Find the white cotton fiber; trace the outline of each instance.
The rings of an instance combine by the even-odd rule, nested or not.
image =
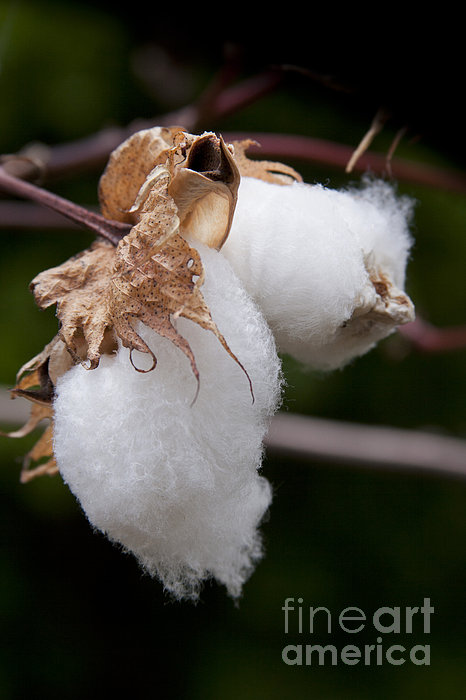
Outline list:
[[[281,398],[281,371],[273,337],[261,314],[239,282],[225,258],[219,252],[199,246],[207,275],[202,290],[217,326],[251,378],[254,394],[253,403],[248,378],[212,333],[185,319],[177,319],[177,328],[192,346],[200,374],[200,389],[195,403],[196,383],[186,356],[170,342],[141,325],[138,330],[159,359],[156,369],[143,375],[131,366],[128,350],[122,347],[114,357],[104,356],[95,371],[76,366],[58,380],[55,407],[55,453],[61,474],[81,504],[93,526],[134,554],[147,572],[160,578],[167,590],[177,597],[197,598],[202,581],[213,576],[235,598],[263,552],[258,527],[271,501],[271,484],[259,474],[263,452],[262,439]],[[146,358],[135,352],[135,360],[140,366]]]
[[[274,333],[279,350],[317,369],[330,369],[341,366],[371,348],[376,341],[392,332],[396,326],[413,319],[413,305],[403,290],[406,266],[411,245],[410,224],[412,205],[410,200],[397,197],[391,185],[381,181],[367,181],[358,189],[343,191],[332,190],[323,186],[300,183],[284,186],[246,177],[241,180],[237,205],[230,234],[222,250],[248,291],[261,308]]]

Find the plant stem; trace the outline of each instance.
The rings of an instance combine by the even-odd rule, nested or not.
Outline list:
[[[293,159],[331,166],[344,171],[353,154],[353,147],[322,139],[297,135],[260,132],[233,132],[223,131],[222,135],[226,142],[249,139],[258,143],[259,147],[252,145],[247,155],[262,157],[284,159]],[[388,172],[397,180],[434,188],[440,190],[448,190],[464,194],[466,193],[466,178],[463,172],[399,158],[392,158],[380,153],[366,151],[355,164],[353,170],[361,173],[370,172],[381,175]]]
[[[99,236],[103,237],[114,245],[118,244],[119,240],[128,233],[131,227],[127,224],[106,219],[101,215],[91,211],[42,188],[13,176],[6,171],[4,167],[0,165],[0,189],[10,194],[34,201],[55,211],[85,228],[89,229]]]
[[[455,437],[439,435],[425,431],[404,429],[343,422],[293,414],[279,413],[273,419],[265,441],[267,448],[271,452],[303,459],[359,467],[365,467],[372,470],[383,469],[454,477],[462,479],[466,478],[466,441]]]

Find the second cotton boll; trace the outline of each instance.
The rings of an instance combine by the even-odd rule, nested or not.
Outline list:
[[[206,275],[203,293],[218,326],[251,379],[254,395],[253,403],[247,376],[211,333],[185,319],[177,319],[177,328],[191,344],[200,374],[200,389],[195,403],[196,384],[187,358],[173,344],[141,325],[139,331],[159,359],[156,369],[144,375],[134,370],[124,347],[113,357],[103,357],[98,368],[90,371],[76,365],[58,380],[55,404],[55,453],[60,472],[79,501],[92,525],[134,554],[148,572],[159,577],[168,591],[178,598],[196,598],[203,581],[213,576],[234,598],[240,595],[242,586],[262,554],[259,525],[271,501],[271,485],[260,473],[264,434],[281,398],[281,369],[273,338],[263,317],[234,274],[228,262],[216,250],[200,247]]]
[[[389,184],[381,180],[367,181],[358,189],[337,191],[322,186],[297,183],[290,185],[273,184],[245,176],[241,181],[231,232],[222,250],[249,292],[261,308],[274,333],[279,350],[316,369],[328,370],[340,367],[371,349],[376,342],[390,334],[399,325],[414,319],[413,303],[404,292],[405,274],[411,243],[409,228],[412,209],[411,200],[397,196]]]

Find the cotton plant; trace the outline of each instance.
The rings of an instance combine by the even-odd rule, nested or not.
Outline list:
[[[271,419],[280,406],[283,378],[279,353],[289,354],[312,369],[327,370],[346,365],[413,317],[413,305],[404,290],[405,272],[411,246],[410,225],[413,205],[382,180],[364,180],[359,187],[340,191],[304,183],[299,173],[284,164],[250,160],[246,154],[250,141],[227,143],[212,131],[196,136],[180,128],[155,127],[135,133],[113,152],[98,185],[102,215],[129,226],[117,245],[99,238],[86,250],[57,267],[41,272],[30,285],[39,308],[56,305],[59,332],[41,352],[21,368],[13,394],[32,400],[31,419],[15,436],[25,435],[46,417],[50,425],[24,461],[23,482],[41,474],[61,474],[93,527],[136,557],[143,570],[160,580],[167,592],[176,598],[197,600],[204,581],[215,578],[235,600],[263,554],[261,524],[272,502],[272,486],[262,473],[263,442]]]

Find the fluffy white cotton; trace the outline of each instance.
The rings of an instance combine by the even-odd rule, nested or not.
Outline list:
[[[249,292],[261,308],[274,333],[280,350],[315,368],[328,369],[342,366],[356,356],[368,351],[380,339],[392,332],[396,326],[413,319],[413,305],[403,290],[406,266],[411,245],[410,226],[412,201],[397,196],[390,185],[382,181],[365,182],[360,189],[341,191],[304,183],[282,186],[251,178],[242,178],[231,231],[222,251]]]
[[[62,475],[79,501],[93,526],[134,554],[147,572],[160,578],[167,590],[177,597],[197,598],[201,582],[213,576],[234,598],[240,595],[242,585],[263,553],[258,527],[271,501],[271,485],[259,472],[263,450],[262,441],[270,418],[280,403],[281,371],[274,340],[260,312],[244,290],[224,257],[219,252],[201,247],[206,276],[203,292],[218,327],[252,379],[255,399],[253,403],[247,377],[210,332],[185,319],[177,319],[177,328],[191,344],[200,373],[200,391],[193,405],[197,385],[186,356],[171,343],[141,325],[139,330],[158,358],[156,370],[142,375],[131,366],[128,350],[121,348],[115,357],[103,357],[99,368],[89,371],[78,365],[58,380],[55,407],[55,454]],[[135,361],[141,365],[145,357],[135,352]]]

